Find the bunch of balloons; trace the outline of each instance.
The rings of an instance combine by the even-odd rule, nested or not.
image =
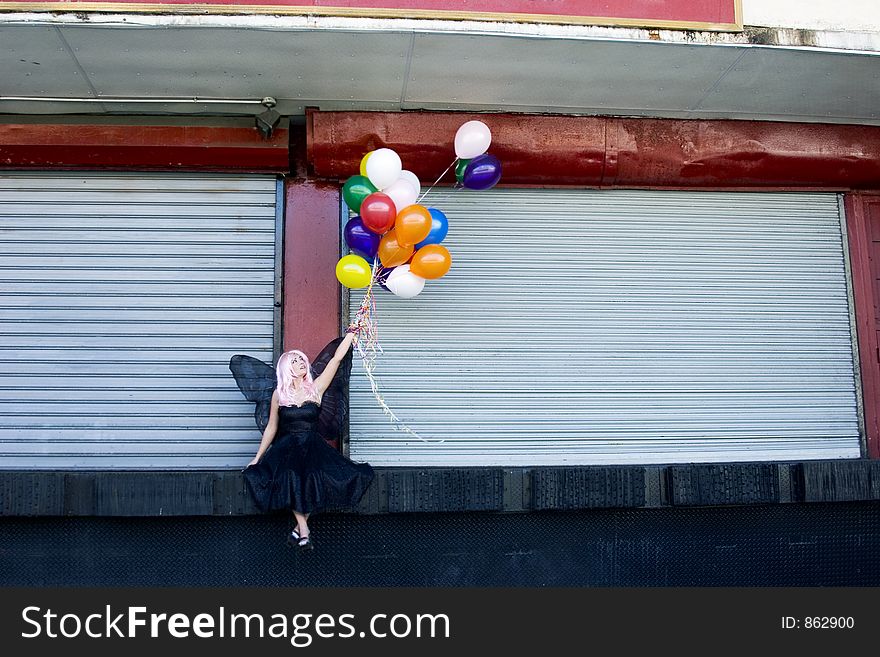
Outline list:
[[[343,197],[347,206],[358,215],[348,221],[344,230],[344,238],[351,253],[341,258],[336,267],[336,277],[347,288],[363,288],[374,282],[372,263],[377,265],[376,281],[397,296],[410,298],[422,293],[427,279],[437,279],[445,275],[451,267],[451,254],[441,243],[448,233],[448,219],[440,209],[420,205],[421,184],[416,175],[402,168],[401,158],[393,149],[381,148],[366,154],[361,161],[359,175],[352,176],[343,184]],[[477,190],[490,189],[501,177],[501,165],[498,159],[486,152],[491,142],[491,134],[488,127],[480,121],[469,121],[460,127],[455,135],[456,178],[461,186]]]

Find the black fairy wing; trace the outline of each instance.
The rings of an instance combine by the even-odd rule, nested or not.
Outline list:
[[[318,432],[324,440],[338,444],[347,425],[349,409],[349,386],[352,364],[352,352],[350,349],[341,362],[331,383],[322,395],[320,413],[318,421]],[[312,362],[311,370],[313,378],[319,377],[323,372],[344,338],[340,337],[335,339],[325,346],[319,354]]]
[[[234,355],[230,360],[229,367],[239,388],[246,399],[256,403],[254,417],[257,425],[262,433],[265,429],[268,423],[271,407],[271,400],[276,384],[276,377],[274,369],[266,363],[258,359],[244,355]]]

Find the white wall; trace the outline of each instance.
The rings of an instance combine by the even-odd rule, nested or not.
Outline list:
[[[742,0],[743,12],[743,21],[745,25],[795,28],[815,30],[841,30],[867,32],[880,32],[880,0]]]

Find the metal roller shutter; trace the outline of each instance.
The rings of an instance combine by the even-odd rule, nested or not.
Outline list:
[[[227,367],[231,355],[243,352],[269,361],[273,359],[276,243],[276,179],[264,176],[168,174],[4,174],[0,175],[0,462],[7,468],[105,468],[112,469],[241,467],[253,453],[260,438],[252,417],[253,406],[242,398]]]
[[[859,457],[860,436],[847,273],[838,196],[814,193],[737,193],[613,190],[433,190],[426,203],[445,211],[451,223],[446,243],[453,256],[453,269],[441,280],[429,281],[419,297],[404,300],[381,291],[377,303],[382,348],[376,371],[385,401],[404,422],[430,443],[395,430],[377,404],[359,367],[352,385],[351,457],[380,465],[523,465],[707,462]],[[357,290],[350,294],[351,313],[360,304]]]

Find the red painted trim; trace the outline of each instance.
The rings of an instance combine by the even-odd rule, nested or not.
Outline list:
[[[153,13],[178,13],[194,6],[206,13],[261,13],[336,15],[373,18],[395,17],[571,23],[701,29],[742,29],[741,0],[592,0],[207,0],[70,0],[63,2],[56,0],[13,0],[0,3],[0,11],[7,5],[17,11],[149,11]]]
[[[515,185],[602,187],[767,188],[875,189],[880,186],[880,128],[868,126],[737,121],[676,120],[438,112],[407,112],[401,113],[308,111],[307,116],[308,160],[316,176],[342,181],[357,171],[363,154],[378,147],[395,148],[406,166],[424,180],[435,180],[455,158],[453,144],[456,129],[467,120],[478,119],[488,124],[494,136],[489,150],[503,162],[502,184]],[[453,181],[451,171],[443,181]]]
[[[276,173],[289,171],[288,129],[277,129],[269,140],[263,140],[254,127],[177,126],[64,125],[60,124],[0,124],[0,169],[124,169],[224,171]]]
[[[880,221],[880,196],[850,194],[845,197],[845,205],[856,318],[863,400],[868,456],[872,458],[880,458],[880,369],[877,334],[877,319],[876,306],[880,301],[877,297],[875,281],[875,269],[872,265],[872,239],[876,239]]]
[[[306,9],[328,10],[335,9],[361,9],[364,15],[371,15],[371,10],[397,10],[404,15],[409,11],[425,11],[463,13],[495,13],[505,15],[510,19],[517,16],[546,15],[567,18],[584,18],[639,19],[681,22],[732,23],[737,20],[736,0],[665,0],[659,3],[642,0],[211,0],[210,4],[201,0],[152,0],[152,4],[167,5],[170,13],[175,6],[199,5],[228,6],[245,13],[248,6],[300,7]],[[143,0],[71,0],[69,3],[75,11],[77,4],[88,3],[113,5],[148,4]],[[45,4],[46,0],[15,0],[20,3]]]
[[[335,268],[340,252],[340,191],[337,185],[299,180],[288,180],[285,189],[286,205],[285,210],[283,300],[283,350],[300,349],[311,359],[331,340],[339,335],[340,317],[340,286],[335,276]]]
[[[618,164],[619,146],[620,140],[619,131],[619,123],[605,123],[605,155],[603,159],[603,168],[601,182],[601,186],[612,186],[616,183],[619,169]]]

